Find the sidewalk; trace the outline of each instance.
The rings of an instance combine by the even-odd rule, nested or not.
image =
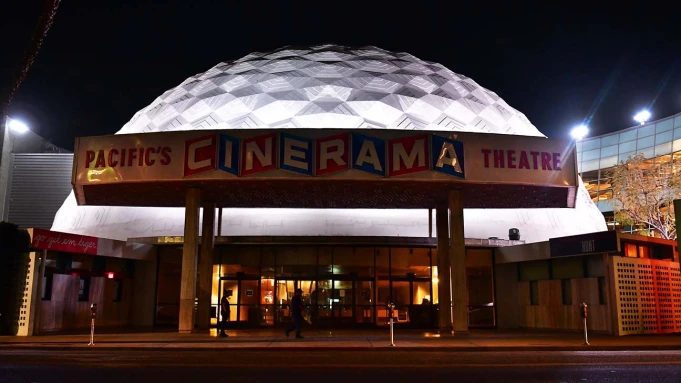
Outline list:
[[[204,349],[223,350],[231,349],[273,351],[284,349],[309,350],[316,349],[367,350],[472,351],[569,351],[681,350],[681,334],[628,336],[620,337],[597,335],[589,336],[590,346],[583,345],[582,334],[577,332],[543,332],[513,331],[505,332],[490,330],[471,331],[467,336],[440,336],[436,334],[413,331],[401,331],[394,336],[395,347],[390,347],[389,331],[325,331],[309,330],[303,333],[306,339],[285,338],[283,332],[267,331],[231,331],[228,338],[217,338],[214,334],[181,334],[174,332],[160,332],[113,334],[95,334],[95,346],[88,346],[89,335],[48,335],[29,337],[0,336],[0,349],[120,349],[155,349],[190,350]]]

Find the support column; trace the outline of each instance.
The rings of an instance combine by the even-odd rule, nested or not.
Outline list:
[[[189,333],[193,330],[194,322],[194,311],[196,292],[196,284],[198,245],[199,211],[200,207],[200,190],[195,188],[189,188],[186,193],[184,237],[181,279],[179,323],[179,333]]]
[[[438,291],[438,306],[439,310],[438,321],[439,330],[441,335],[451,334],[452,330],[451,296],[450,271],[449,241],[448,212],[447,205],[443,205],[437,206],[436,213],[437,256],[438,283],[437,287]]]
[[[468,302],[466,276],[463,205],[461,194],[459,190],[452,190],[449,192],[450,234],[450,245],[449,249],[451,270],[452,286],[452,317],[453,327],[455,334],[467,334],[468,330]]]
[[[212,289],[213,253],[214,245],[215,209],[215,203],[205,203],[203,206],[203,216],[202,233],[200,251],[198,272],[199,276],[198,290],[198,304],[197,323],[199,331],[208,331],[210,328],[210,304]]]

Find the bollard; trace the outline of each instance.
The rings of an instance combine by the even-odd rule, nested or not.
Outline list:
[[[90,343],[87,345],[94,345],[94,335],[95,321],[97,314],[97,304],[93,303],[92,305],[91,303],[91,324]]]
[[[394,347],[395,346],[394,341],[394,328],[393,323],[394,309],[395,305],[392,303],[388,303],[389,324],[390,334],[390,345]]]
[[[584,333],[584,345],[590,345],[588,341],[587,321],[588,311],[588,307],[587,305],[584,301],[580,306],[582,310],[581,311],[581,315],[583,319]]]

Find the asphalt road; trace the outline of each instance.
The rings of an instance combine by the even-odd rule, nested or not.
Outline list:
[[[372,351],[341,351],[325,350],[306,352],[290,350],[269,351],[221,350],[183,351],[161,350],[119,351],[95,350],[64,350],[50,351],[28,350],[0,350],[0,382],[87,382],[91,383],[110,382],[122,383],[213,382],[262,382],[277,383],[300,382],[345,383],[374,382],[476,382],[647,382],[681,382],[681,351],[611,352],[448,352],[435,351],[411,352],[394,350]]]

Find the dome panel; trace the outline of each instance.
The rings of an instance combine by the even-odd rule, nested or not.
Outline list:
[[[281,127],[282,121],[293,124],[303,123],[309,128],[357,129],[363,126],[378,126],[389,129],[429,129],[447,131],[483,132],[532,136],[544,136],[522,114],[508,105],[495,93],[481,86],[466,76],[453,72],[440,64],[420,59],[405,52],[391,52],[371,46],[352,48],[328,44],[308,47],[286,47],[270,52],[255,52],[237,60],[219,63],[204,73],[187,78],[181,85],[167,91],[150,105],[136,114],[118,133],[133,133],[183,129],[189,129],[193,126],[206,126],[206,121],[219,121],[215,126],[236,129],[242,126],[248,129]],[[352,116],[352,119],[340,118],[347,126],[340,122],[327,123],[332,115]],[[314,119],[319,117],[319,124],[315,126]]]

